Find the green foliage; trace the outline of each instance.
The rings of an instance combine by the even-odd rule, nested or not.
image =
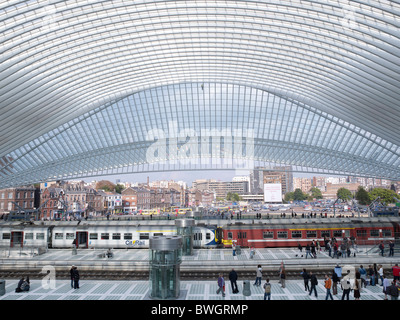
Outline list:
[[[303,193],[301,189],[297,188],[296,190],[295,188],[294,195],[294,200],[298,201],[302,201],[307,199],[308,196],[307,195]]]
[[[338,189],[337,193],[337,197],[342,200],[345,201],[349,200],[353,198],[352,193],[347,189],[343,187],[339,189]]]
[[[357,200],[360,205],[369,205],[371,202],[368,192],[361,186],[359,186],[357,191],[355,195],[355,199]]]
[[[380,202],[388,204],[397,202],[395,198],[393,197],[397,197],[397,195],[393,190],[381,188],[374,188],[373,190],[369,192],[369,197],[370,201],[372,201],[376,199],[378,197],[380,197]]]

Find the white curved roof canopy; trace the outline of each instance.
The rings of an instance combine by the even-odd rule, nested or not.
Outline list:
[[[400,4],[393,1],[156,1],[54,1],[9,1],[0,3],[0,32],[2,43],[0,50],[0,187],[57,179],[116,173],[166,170],[219,169],[236,168],[237,162],[250,160],[251,164],[276,163],[327,172],[350,174],[400,180],[400,132],[397,128],[400,121]],[[165,144],[149,158],[152,148],[161,145],[160,135],[164,134]]]

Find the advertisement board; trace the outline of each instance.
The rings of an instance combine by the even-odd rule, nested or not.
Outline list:
[[[279,183],[275,184],[264,184],[264,202],[282,202],[282,185]]]

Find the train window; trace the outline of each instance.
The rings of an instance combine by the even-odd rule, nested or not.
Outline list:
[[[64,237],[63,238],[63,233],[55,233],[55,239],[63,239]]]
[[[194,240],[202,240],[202,233],[195,233],[194,236]]]
[[[25,233],[25,240],[33,240],[33,233]]]
[[[210,240],[211,236],[210,233],[206,233],[206,240]]]
[[[149,238],[149,233],[140,233],[139,239],[142,240],[148,240]]]
[[[11,234],[9,233],[3,233],[2,235],[2,239],[5,240],[11,239]]]
[[[124,240],[132,240],[132,233],[124,233]]]
[[[321,237],[326,237],[330,238],[330,231],[328,230],[322,230],[321,233]]]
[[[36,240],[44,240],[44,233],[36,233]]]
[[[153,233],[153,236],[163,236],[163,233]]]
[[[233,235],[232,232],[228,232],[227,234],[228,240],[232,240],[233,239]]]
[[[383,237],[392,237],[392,233],[390,229],[383,229],[382,232]]]
[[[67,241],[69,239],[75,239],[75,234],[73,233],[66,233],[66,237]]]
[[[367,237],[367,230],[357,230],[356,233],[357,237]]]
[[[292,231],[291,234],[292,238],[301,238],[302,236],[302,231]]]
[[[109,240],[109,233],[101,233],[101,240]]]
[[[273,231],[264,231],[263,234],[263,238],[265,239],[269,239],[267,238],[273,239],[274,237]]]
[[[238,232],[238,239],[246,239],[247,237],[247,233],[245,232]]]
[[[98,233],[90,233],[89,235],[89,239],[92,240],[97,240],[98,238]]]
[[[286,231],[277,231],[277,237],[280,238],[288,238],[288,232]]]
[[[338,238],[342,237],[342,231],[340,230],[333,230],[333,237],[337,238],[338,236]]]
[[[306,231],[306,237],[309,238],[317,238],[317,231],[315,230],[308,230],[310,231]]]
[[[373,237],[379,237],[379,230],[370,230],[370,236]]]
[[[119,233],[113,233],[112,235],[112,239],[115,240],[120,240],[121,238],[121,234]]]

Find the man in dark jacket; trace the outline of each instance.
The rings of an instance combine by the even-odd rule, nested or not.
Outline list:
[[[399,294],[399,290],[397,286],[395,281],[392,281],[392,282],[391,286],[388,286],[386,290],[387,295],[389,295],[391,296],[391,300],[398,300]]]
[[[239,293],[237,285],[237,282],[238,276],[235,270],[233,268],[232,270],[229,274],[229,279],[231,283],[232,291],[235,295],[235,293]]]
[[[310,280],[311,288],[309,294],[310,296],[313,290],[314,290],[315,296],[316,297],[318,297],[316,287],[318,285],[318,281],[315,274],[311,273],[313,272],[311,270],[309,274],[310,276]]]

